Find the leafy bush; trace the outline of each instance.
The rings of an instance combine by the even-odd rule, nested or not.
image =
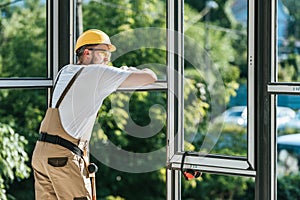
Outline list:
[[[28,161],[28,156],[24,149],[27,142],[26,137],[21,136],[17,133],[15,133],[13,129],[8,125],[0,123],[0,170],[1,168],[0,175],[0,199],[5,200],[7,199],[6,190],[12,181],[17,178],[23,179],[29,177],[30,168],[26,165],[26,161]]]
[[[278,186],[277,199],[280,200],[287,200],[300,199],[300,187],[299,189],[300,181],[300,176],[299,174],[295,174],[295,175],[284,176],[278,179]]]

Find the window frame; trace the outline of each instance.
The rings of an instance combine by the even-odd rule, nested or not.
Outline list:
[[[58,47],[56,50],[57,51],[51,50],[52,45],[54,48],[57,44],[55,45],[53,41],[55,41],[55,38],[58,33],[58,26],[57,28],[58,17],[54,17],[54,16],[58,16],[57,13],[54,13],[58,10],[57,1],[58,0],[50,1],[47,0],[46,5],[47,15],[46,13],[47,26],[46,24],[47,32],[47,47],[46,45],[47,53],[47,73],[45,77],[46,78],[29,77],[11,78],[7,77],[3,78],[0,78],[0,89],[15,88],[47,88],[52,87],[53,81],[54,83],[53,77],[55,77],[54,74],[57,70],[54,66],[53,69],[51,66],[53,66],[51,61],[52,59],[50,55],[55,52],[57,52]],[[53,62],[55,62],[55,59],[53,59]]]
[[[177,0],[179,1],[168,1],[168,40],[168,92],[168,120],[167,153],[167,168],[173,170],[180,170],[182,157],[184,150],[183,110],[183,80],[184,76],[179,77],[175,77],[174,71],[176,70],[178,74],[182,75],[184,74],[183,63],[184,54],[183,43],[184,32],[183,23],[183,1]],[[255,82],[254,70],[255,66],[254,47],[255,38],[254,19],[254,1],[248,1],[248,106],[247,145],[247,156],[243,157],[218,155],[202,155],[196,152],[192,152],[186,155],[185,162],[182,168],[198,170],[205,172],[255,177],[256,173],[255,168],[255,117],[254,80]],[[175,35],[178,31],[179,36]]]

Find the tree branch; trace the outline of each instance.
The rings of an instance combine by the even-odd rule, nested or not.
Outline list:
[[[0,9],[4,8],[12,4],[16,3],[20,1],[24,1],[22,0],[14,0],[16,1],[11,1],[0,4]]]

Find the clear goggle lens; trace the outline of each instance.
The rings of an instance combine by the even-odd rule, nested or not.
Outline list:
[[[104,58],[110,58],[111,56],[111,52],[107,50],[103,49],[89,48],[91,49],[87,49],[89,50],[98,51],[99,55]]]

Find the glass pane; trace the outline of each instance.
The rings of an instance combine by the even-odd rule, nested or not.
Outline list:
[[[166,92],[152,91],[154,92],[120,92],[112,94],[105,101],[98,115],[98,118],[95,124],[93,132],[93,136],[90,143],[90,151],[93,161],[101,168],[101,173],[97,173],[97,184],[99,195],[104,199],[108,199],[109,195],[121,196],[125,199],[142,199],[146,196],[152,197],[149,199],[165,199],[165,181],[166,129]],[[146,182],[151,183],[156,187],[143,187],[139,190],[135,190]],[[110,187],[113,181],[114,187]],[[105,178],[102,174],[106,174]]]
[[[300,161],[300,103],[299,105],[300,96],[286,95],[278,95],[277,120],[277,160],[277,182],[278,180],[277,195],[278,199],[297,199],[300,194],[297,186],[300,184],[300,172],[299,174]]]
[[[139,68],[150,68],[158,74],[158,79],[162,80],[166,80],[166,45],[167,41],[166,36],[166,1],[149,1],[145,0],[123,1],[118,0],[110,1],[91,1],[85,0],[83,3],[83,30],[94,28],[101,29],[109,35],[113,44],[117,47],[117,51],[112,54],[111,62],[115,66],[133,66]]]
[[[34,199],[34,190],[33,175],[30,163],[31,163],[32,152],[39,134],[38,133],[40,124],[47,106],[47,89],[41,89],[31,90],[25,89],[2,89],[0,92],[0,150],[1,154],[0,159],[1,171],[0,176],[0,182],[4,184],[4,189],[8,198],[15,199]],[[0,199],[7,199],[2,196],[5,192],[1,185]],[[1,182],[3,179],[6,182]],[[9,197],[10,194],[14,197]]]
[[[182,178],[182,198],[180,199],[187,200],[213,200],[211,199],[218,200],[227,200],[232,199],[236,200],[240,199],[247,200],[255,200],[255,194],[254,190],[255,186],[254,178],[227,176],[212,174],[206,174],[206,173],[201,176],[203,177],[197,179],[193,179],[188,181]]]
[[[300,17],[298,9],[300,8],[300,2],[296,0],[277,0],[277,13],[278,31],[277,35],[278,39],[278,56],[277,54],[278,62],[278,81],[285,82],[293,81],[294,82],[299,82],[300,80],[299,72],[300,46],[299,40],[300,38],[299,31]]]
[[[0,41],[0,77],[47,77],[47,66],[46,62],[47,54],[47,37],[46,5],[45,1],[33,0],[35,1],[5,1],[12,3],[1,4],[0,11],[0,30],[1,34]]]
[[[185,151],[195,151],[203,153],[207,153],[229,155],[247,156],[247,79],[248,75],[247,64],[247,1],[233,1],[229,3],[226,1],[197,1],[185,0],[185,15],[184,19],[185,35],[185,46],[184,50],[185,68],[185,100],[184,128],[185,134]]]

